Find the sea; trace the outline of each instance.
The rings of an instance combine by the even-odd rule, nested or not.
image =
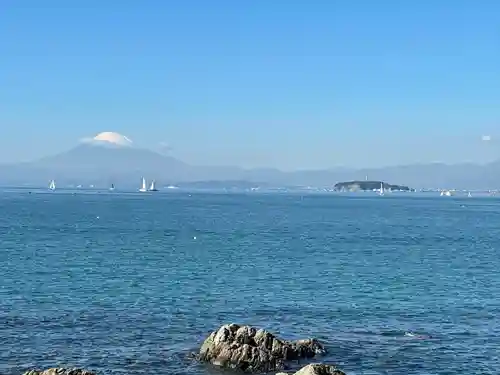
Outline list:
[[[286,339],[316,337],[328,347],[329,354],[315,361],[335,364],[349,375],[498,374],[500,370],[500,199],[492,197],[439,197],[433,194],[395,193],[381,197],[371,193],[345,194],[299,194],[171,192],[143,193],[4,190],[0,192],[0,375],[18,375],[30,368],[75,367],[90,369],[102,374],[185,374],[198,375],[231,374],[191,360],[189,354],[198,350],[205,337],[222,324],[234,322],[264,328]],[[292,363],[296,370],[306,363]]]

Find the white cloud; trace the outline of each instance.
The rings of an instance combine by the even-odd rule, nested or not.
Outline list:
[[[123,146],[127,146],[132,144],[132,141],[127,137],[121,134],[114,132],[103,132],[96,135],[93,139],[95,140],[93,141],[98,141],[110,143]]]
[[[104,144],[112,144],[120,146],[130,146],[134,142],[127,137],[118,133],[112,132],[102,132],[92,138],[91,137],[87,137],[80,139],[80,143]]]

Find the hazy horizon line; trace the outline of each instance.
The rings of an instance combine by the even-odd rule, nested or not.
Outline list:
[[[41,156],[30,160],[5,162],[0,160],[0,166],[14,166],[22,164],[30,164],[38,162],[44,159],[58,156],[81,146],[100,147],[105,147],[123,149],[147,151],[158,155],[165,158],[170,158],[180,162],[189,167],[208,168],[236,168],[249,171],[254,170],[267,170],[285,173],[304,172],[312,172],[341,171],[339,170],[350,171],[375,170],[381,169],[400,168],[420,166],[457,166],[461,165],[480,166],[485,166],[500,161],[499,157],[486,161],[466,161],[448,162],[440,161],[420,162],[418,161],[401,164],[387,164],[376,166],[352,166],[338,165],[329,167],[289,168],[284,168],[269,166],[257,166],[251,167],[234,164],[199,164],[189,163],[174,155],[162,153],[151,147],[146,147],[134,144],[124,145],[110,143],[106,144],[89,137],[81,138],[75,146],[49,155]]]

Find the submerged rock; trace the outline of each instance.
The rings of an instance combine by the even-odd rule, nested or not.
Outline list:
[[[82,369],[76,369],[56,368],[49,368],[51,369],[43,370],[31,370],[24,373],[23,375],[97,375],[96,373]]]
[[[309,364],[298,371],[293,375],[346,375],[344,372],[338,369],[334,366],[326,364]]]
[[[304,358],[311,358],[317,355],[326,353],[325,348],[315,339],[298,340],[294,342],[282,340],[267,331],[248,326],[243,326],[235,324],[221,326],[217,331],[212,332],[202,345],[198,357],[200,361],[208,362],[214,365],[229,368],[233,368],[252,372],[257,371],[266,372],[286,369],[285,361],[298,360]]]
[[[302,368],[298,371],[292,375],[347,375],[343,372],[332,365],[324,364],[316,363],[318,364],[310,364]],[[278,375],[289,375],[289,374],[282,372],[275,374]]]

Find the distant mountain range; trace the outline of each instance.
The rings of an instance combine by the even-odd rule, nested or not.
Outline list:
[[[24,185],[45,186],[53,178],[60,184],[108,186],[112,183],[116,185],[130,187],[139,186],[142,176],[149,180],[155,179],[159,187],[171,184],[194,183],[202,187],[205,182],[219,186],[237,181],[241,185],[269,187],[298,186],[332,187],[339,181],[364,180],[366,175],[371,179],[381,180],[390,183],[406,185],[415,188],[500,189],[500,161],[482,165],[469,163],[450,165],[436,163],[365,169],[336,168],[325,170],[307,170],[286,172],[275,169],[245,169],[232,166],[222,167],[189,165],[175,158],[144,149],[105,142],[91,143],[81,144],[63,153],[31,162],[0,166],[0,185]]]

